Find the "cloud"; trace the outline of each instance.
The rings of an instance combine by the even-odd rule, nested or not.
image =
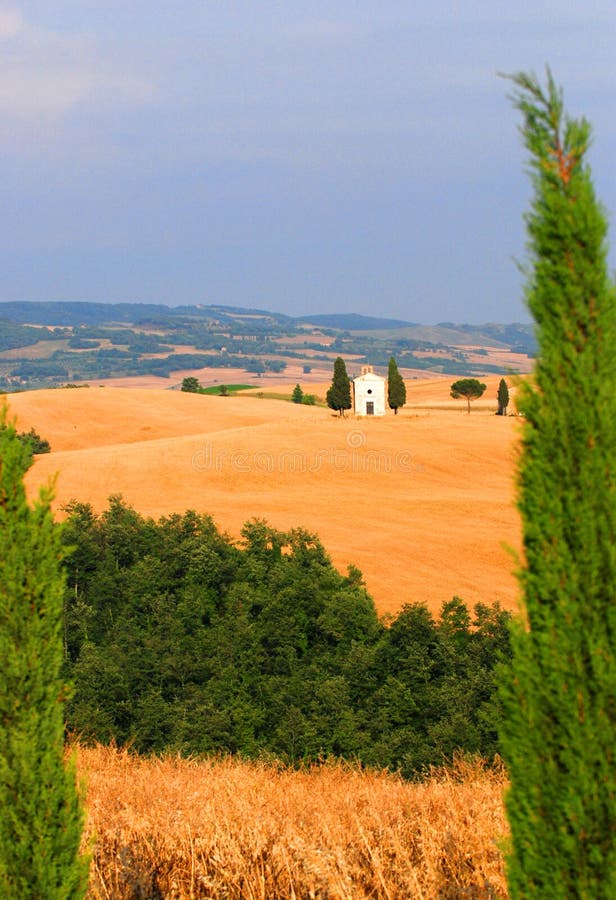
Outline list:
[[[23,19],[20,12],[16,9],[0,8],[0,40],[14,37],[23,29]]]
[[[42,28],[25,20],[17,9],[0,8],[0,123],[7,118],[15,123],[22,123],[60,120],[92,94],[112,96],[116,100],[134,103],[148,102],[154,89],[139,75],[101,58],[92,39],[84,34],[66,34]]]

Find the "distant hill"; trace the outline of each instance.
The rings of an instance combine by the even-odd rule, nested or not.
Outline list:
[[[91,326],[121,324],[137,325],[146,322],[168,322],[180,319],[189,319],[215,322],[220,324],[236,322],[240,320],[262,320],[278,324],[293,324],[294,320],[290,316],[257,309],[244,309],[228,306],[206,305],[170,307],[162,304],[132,303],[110,303],[70,301],[8,301],[0,304],[0,316],[14,323],[40,325],[55,325],[64,327]]]
[[[338,330],[355,331],[362,331],[385,330],[396,328],[412,326],[411,322],[403,320],[368,316],[352,313],[348,314],[326,314],[297,317],[295,321],[309,324]]]
[[[530,323],[511,323],[507,324],[491,323],[476,325],[445,323],[439,323],[435,328],[439,331],[453,332],[466,336],[469,344],[474,344],[478,346],[488,346],[491,341],[496,345],[508,348],[514,352],[527,353],[532,356],[536,351],[536,343],[534,333],[534,325]]]
[[[395,318],[367,316],[355,313],[335,314],[319,314],[295,317],[256,308],[244,308],[221,305],[188,305],[172,307],[161,304],[133,303],[108,303],[80,301],[11,301],[0,303],[0,316],[4,323],[1,327],[6,329],[9,323],[21,325],[41,325],[66,327],[124,325],[140,325],[153,322],[169,323],[190,320],[196,322],[249,327],[253,331],[265,331],[272,326],[292,331],[305,324],[342,332],[388,332],[404,330],[405,335],[427,343],[452,345],[477,344],[489,344],[520,348],[529,351],[534,349],[533,326],[525,323],[472,325],[443,322],[433,325],[422,325]]]
[[[167,306],[163,304],[33,301],[0,303],[0,391],[38,389],[68,382],[147,376],[169,378],[174,371],[220,368],[258,374],[281,372],[293,365],[308,373],[315,367],[329,367],[338,353],[357,362],[386,368],[393,354],[402,368],[467,377],[513,371],[528,371],[536,347],[531,324],[459,324],[417,325],[398,319],[349,313],[293,317],[266,310],[217,305]],[[517,354],[518,359],[506,359],[489,351]]]
[[[118,323],[133,324],[137,319],[169,317],[174,312],[164,305],[129,303],[112,304],[91,302],[35,301],[14,301],[0,303],[0,315],[16,323],[42,325],[54,325],[67,327],[82,325],[97,325],[107,323]]]

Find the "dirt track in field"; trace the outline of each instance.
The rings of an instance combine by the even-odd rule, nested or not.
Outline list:
[[[485,378],[489,388],[467,416],[465,402],[448,398],[452,377],[407,381],[409,403],[399,414],[378,418],[339,418],[326,409],[240,395],[224,398],[153,389],[97,387],[30,392],[9,395],[9,407],[23,430],[33,427],[52,444],[52,453],[38,457],[27,478],[31,491],[58,472],[55,506],[59,509],[72,499],[89,502],[100,511],[110,494],[119,493],[141,513],[154,517],[191,508],[210,513],[220,527],[236,537],[247,519],[261,517],[282,530],[299,525],[318,534],[337,566],[358,565],[380,612],[395,612],[405,602],[424,601],[435,611],[455,594],[469,603],[500,601],[505,607],[515,607],[518,590],[512,571],[516,565],[504,545],[519,549],[519,518],[515,509],[513,484],[518,419],[494,416],[498,377]],[[310,384],[309,391],[324,394],[327,384]]]

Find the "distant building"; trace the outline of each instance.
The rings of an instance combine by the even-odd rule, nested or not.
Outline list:
[[[367,416],[384,416],[386,411],[385,400],[385,389],[386,379],[374,373],[372,366],[366,365],[361,367],[361,374],[353,379],[354,411],[356,415]]]

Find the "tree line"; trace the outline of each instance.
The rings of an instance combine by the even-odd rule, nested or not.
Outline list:
[[[458,748],[490,757],[497,751],[498,703],[494,694],[497,659],[509,656],[508,614],[496,605],[477,605],[472,613],[458,597],[446,602],[436,619],[422,604],[406,605],[393,619],[381,620],[356,568],[341,576],[316,537],[298,528],[283,533],[258,520],[245,525],[240,546],[219,532],[209,516],[188,512],[155,520],[143,517],[116,496],[99,516],[86,504],[73,504],[62,532],[65,545],[73,548],[66,561],[65,628],[65,674],[75,685],[67,707],[67,727],[87,740],[126,742],[140,752],[171,750],[187,753],[231,752],[251,756],[266,754],[294,763],[331,756],[353,758],[367,765],[392,768],[411,778],[430,764],[444,762]]]

